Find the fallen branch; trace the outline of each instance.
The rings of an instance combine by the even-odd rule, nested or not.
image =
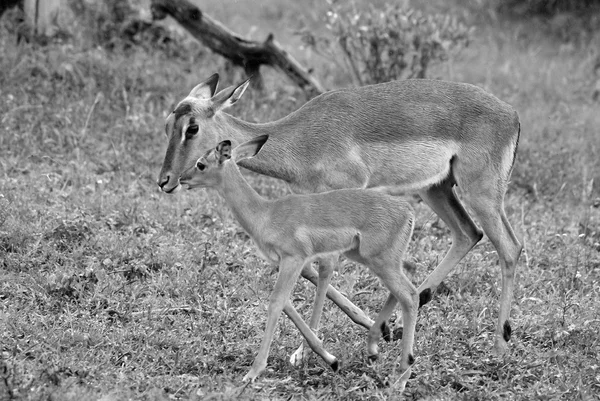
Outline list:
[[[153,19],[157,20],[164,19],[168,14],[172,17],[198,40],[214,52],[232,61],[233,64],[243,67],[247,75],[254,77],[255,85],[261,86],[262,82],[259,69],[262,64],[273,66],[283,72],[293,81],[303,89],[313,95],[325,92],[323,88],[318,81],[275,41],[273,34],[269,34],[264,42],[251,41],[243,38],[231,31],[223,25],[206,14],[186,0],[152,0],[151,7]]]

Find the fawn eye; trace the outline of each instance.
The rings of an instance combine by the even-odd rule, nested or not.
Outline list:
[[[203,171],[206,167],[201,161],[197,161],[196,166],[196,167],[199,171]]]
[[[186,133],[186,136],[190,137],[198,133],[199,129],[198,125],[194,125],[196,124],[188,126]]]

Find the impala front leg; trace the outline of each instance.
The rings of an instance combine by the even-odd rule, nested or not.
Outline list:
[[[294,285],[301,271],[304,260],[298,257],[286,257],[281,260],[277,281],[271,294],[265,331],[258,353],[249,372],[244,376],[243,381],[254,381],[266,368],[269,350],[274,334],[278,319],[286,303],[289,299]]]
[[[312,350],[316,353],[331,367],[334,372],[338,371],[339,365],[337,358],[325,350],[320,339],[315,334],[311,328],[307,325],[293,306],[290,300],[288,300],[284,308],[284,312],[296,326],[304,337],[305,341]]]

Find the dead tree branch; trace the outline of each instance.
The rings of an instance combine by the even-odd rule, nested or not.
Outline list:
[[[230,60],[236,65],[243,67],[248,76],[254,76],[260,85],[261,80],[259,69],[262,64],[273,66],[283,72],[294,82],[306,91],[315,94],[323,93],[324,89],[317,80],[274,40],[273,34],[269,34],[264,42],[251,41],[243,38],[231,31],[223,25],[206,14],[186,0],[152,0],[151,5],[154,20],[164,19],[168,14],[172,17],[198,40],[214,52]]]

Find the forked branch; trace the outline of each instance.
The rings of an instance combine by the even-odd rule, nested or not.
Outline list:
[[[283,72],[294,82],[307,92],[313,96],[324,92],[323,87],[306,69],[274,40],[273,34],[269,34],[264,42],[253,41],[242,38],[186,0],[152,0],[151,5],[153,19],[157,20],[164,19],[168,14],[176,20],[198,40],[214,52],[230,60],[236,65],[243,67],[247,75],[255,77],[257,83],[260,87],[261,79],[259,69],[264,64],[272,66]]]

